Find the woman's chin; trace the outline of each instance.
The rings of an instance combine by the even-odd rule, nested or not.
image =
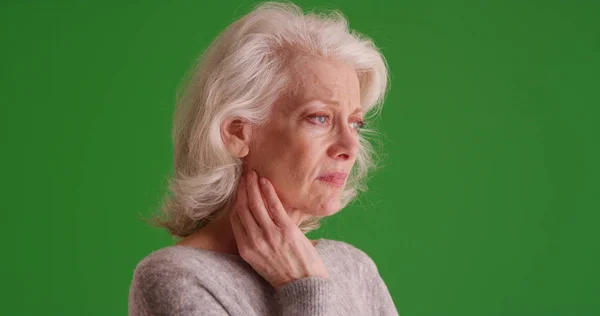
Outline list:
[[[295,203],[292,204],[298,206],[294,207],[303,211],[306,215],[320,217],[330,216],[340,211],[341,207],[341,200],[339,195],[336,191],[334,194],[320,194],[304,196],[300,197],[301,196],[294,197]]]
[[[340,210],[341,206],[339,199],[335,199],[337,200],[332,200],[322,203],[319,207],[315,208],[310,211],[312,216],[322,217],[334,215],[336,213]]]

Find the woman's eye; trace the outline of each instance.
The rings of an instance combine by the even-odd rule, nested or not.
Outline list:
[[[329,120],[329,116],[327,115],[313,115],[309,117],[318,123],[321,124],[326,124]]]
[[[318,124],[320,125],[329,124],[330,122],[330,115],[316,114],[315,115],[311,115],[309,118],[314,121]],[[363,128],[365,124],[364,121],[360,120],[358,121],[353,121],[349,123],[350,127],[356,130],[359,130]]]
[[[364,121],[357,121],[355,122],[351,122],[351,126],[352,125],[354,129],[359,130],[363,128],[365,124]]]

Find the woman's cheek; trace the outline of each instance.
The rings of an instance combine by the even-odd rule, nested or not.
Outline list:
[[[322,126],[311,123],[306,123],[303,129],[303,130],[302,134],[306,135],[310,135],[310,137],[314,137],[319,136],[321,137],[329,134],[330,130],[329,126]]]

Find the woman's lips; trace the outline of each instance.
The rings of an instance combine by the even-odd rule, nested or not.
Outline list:
[[[316,179],[323,181],[336,187],[340,187],[344,186],[345,181],[347,177],[347,173],[335,172],[331,172],[333,173],[328,173],[320,176]]]

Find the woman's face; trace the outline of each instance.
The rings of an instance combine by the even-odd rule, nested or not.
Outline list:
[[[361,126],[363,115],[360,102],[359,82],[355,71],[344,63],[319,60],[307,60],[296,63],[292,80],[294,85],[290,93],[280,99],[273,105],[270,117],[266,124],[253,130],[248,154],[245,158],[245,167],[256,170],[259,176],[264,176],[272,182],[286,210],[299,210],[306,215],[325,216],[333,214],[340,209],[340,197],[349,174],[355,162],[359,148],[358,130]]]

